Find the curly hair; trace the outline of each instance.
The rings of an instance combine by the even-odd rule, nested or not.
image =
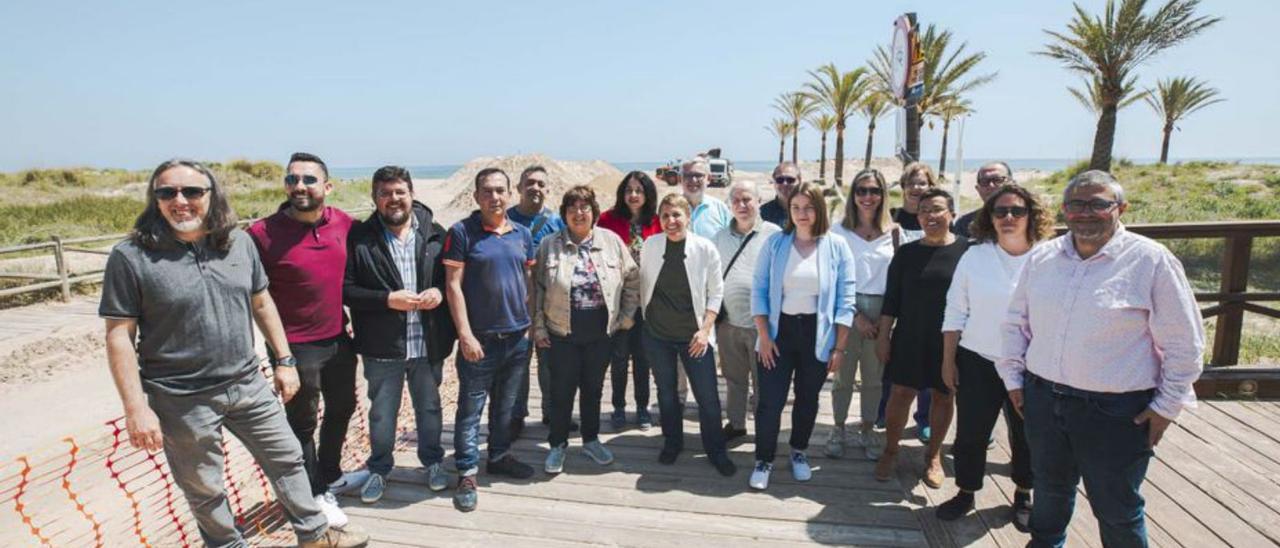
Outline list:
[[[1001,186],[986,200],[969,228],[971,237],[980,242],[996,242],[997,236],[993,222],[993,210],[998,199],[1003,195],[1012,194],[1022,199],[1029,211],[1026,237],[1029,243],[1034,244],[1052,237],[1055,233],[1054,226],[1054,214],[1045,207],[1044,201],[1039,199],[1029,190],[1015,183],[1010,183]]]

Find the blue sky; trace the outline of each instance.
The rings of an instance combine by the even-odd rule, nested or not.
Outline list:
[[[998,80],[971,95],[977,113],[966,123],[965,157],[1052,158],[1088,156],[1095,121],[1063,88],[1077,79],[1048,59],[1031,54],[1047,41],[1042,29],[1063,29],[1072,11],[1068,1],[793,2],[421,2],[341,3],[228,2],[224,3],[13,1],[0,3],[6,45],[0,51],[0,170],[75,165],[147,168],[168,157],[285,159],[292,150],[312,150],[338,166],[458,164],[476,156],[540,151],[564,159],[664,160],[717,145],[740,160],[765,160],[776,156],[777,144],[764,128],[775,114],[769,106],[776,94],[798,88],[807,78],[806,70],[832,61],[845,70],[865,63],[875,45],[889,42],[893,17],[911,9],[990,55],[980,70],[1000,72]],[[1142,85],[1153,85],[1156,77],[1191,75],[1208,80],[1227,100],[1190,117],[1173,137],[1172,157],[1280,157],[1274,130],[1280,126],[1280,46],[1272,38],[1280,7],[1274,0],[1212,0],[1200,9],[1226,20],[1140,70]],[[1121,111],[1116,154],[1145,159],[1158,155],[1160,122],[1144,103]],[[865,120],[854,118],[846,135],[848,153],[860,154],[865,142]],[[890,154],[894,124],[886,118],[877,132],[876,154]],[[801,157],[816,160],[818,136],[808,128],[801,133]],[[925,131],[924,156],[937,157],[940,131]],[[1099,11],[1104,0],[1083,0],[1083,6]]]

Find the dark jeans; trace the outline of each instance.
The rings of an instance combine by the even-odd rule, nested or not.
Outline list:
[[[612,336],[610,374],[612,390],[612,404],[615,411],[624,411],[626,407],[626,390],[628,382],[627,373],[629,359],[631,363],[631,374],[634,386],[633,391],[636,410],[647,410],[649,405],[650,391],[650,366],[643,350],[642,339],[643,321],[637,311],[634,326],[628,330],[618,331]]]
[[[931,404],[931,391],[927,389],[917,391],[916,408],[913,418],[918,428],[929,427],[929,411]],[[885,381],[882,386],[881,397],[877,412],[876,424],[883,424],[885,420],[885,411],[891,389],[893,385],[889,382]]]
[[[1123,393],[1093,393],[1051,383],[1027,373],[1024,390],[1024,412],[1034,478],[1034,501],[1030,524],[1032,539],[1029,546],[1063,546],[1073,510],[1077,484],[1082,477],[1099,528],[1102,544],[1111,547],[1147,546],[1143,499],[1139,490],[1154,451],[1148,446],[1148,425],[1135,425],[1132,419],[1147,408],[1154,394],[1153,390]]]
[[[985,475],[987,448],[995,423],[1003,409],[1008,431],[1008,439],[1012,454],[1012,479],[1017,486],[1026,489],[1032,488],[1032,472],[1022,417],[1012,407],[1003,383],[991,361],[960,346],[956,357],[959,380],[959,386],[956,393],[956,437],[952,450],[955,460],[956,485],[963,490],[976,491],[982,488]]]
[[[807,449],[818,412],[819,395],[827,377],[827,366],[815,357],[816,331],[816,314],[794,315],[782,314],[779,319],[777,339],[778,355],[772,369],[765,368],[762,362],[758,362],[759,399],[756,411],[756,460],[772,463],[775,456],[783,409],[786,404],[794,375],[795,391],[792,415],[792,429],[789,444],[792,449],[800,451]]]
[[[442,407],[438,388],[441,382],[442,362],[430,363],[426,357],[408,360],[398,359],[378,359],[365,356],[364,375],[367,381],[370,402],[369,423],[371,449],[367,464],[370,471],[384,476],[390,473],[394,465],[394,451],[397,423],[404,385],[408,384],[410,397],[414,410],[418,443],[417,454],[423,467],[442,462],[444,453],[441,443],[442,421]]]
[[[701,438],[705,452],[710,456],[726,454],[726,445],[720,423],[721,414],[714,357],[714,349],[709,347],[700,358],[691,357],[688,352],[689,341],[668,341],[656,338],[646,330],[642,334],[644,351],[652,368],[657,387],[661,427],[664,438],[665,449],[679,450],[683,448],[683,406],[679,401],[677,382],[677,367],[682,363],[698,406]]]
[[[456,468],[463,476],[473,474],[479,462],[479,439],[480,421],[492,386],[494,405],[490,407],[488,447],[489,460],[498,460],[511,448],[510,425],[521,378],[527,371],[530,343],[523,330],[508,333],[477,336],[485,356],[476,362],[468,361],[459,351],[456,362],[459,379],[459,395],[455,420],[456,430],[454,438]]]
[[[551,409],[548,441],[553,448],[566,445],[569,434],[575,395],[580,391],[579,407],[582,441],[587,442],[597,440],[600,428],[600,413],[603,384],[611,349],[611,340],[606,337],[584,342],[568,338],[551,335],[551,346],[548,352],[554,365],[550,370],[551,392],[549,396]]]
[[[357,360],[349,337],[344,334],[334,338],[321,341],[290,344],[290,349],[298,362],[297,370],[300,380],[299,390],[285,406],[289,425],[301,444],[304,462],[313,495],[324,494],[329,484],[342,476],[341,464],[343,447],[350,420],[356,409],[356,370]],[[315,438],[321,396],[324,403],[324,417],[320,425],[318,453]]]
[[[537,359],[537,378],[541,394],[541,411],[544,418],[549,417],[551,413],[550,401],[551,385],[550,370],[551,372],[550,355],[547,349],[534,346],[533,351],[530,356]],[[529,416],[528,404],[530,389],[530,368],[531,362],[526,358],[525,370],[521,378],[521,382],[516,396],[515,405],[511,413],[512,419],[523,420]],[[490,407],[490,415],[495,415],[492,401]]]

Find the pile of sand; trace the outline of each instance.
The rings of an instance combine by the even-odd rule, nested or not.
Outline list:
[[[468,162],[440,185],[451,198],[446,207],[450,210],[469,211],[476,207],[473,195],[475,175],[482,169],[496,167],[506,172],[512,179],[513,191],[520,173],[529,166],[540,165],[546,169],[548,177],[548,206],[557,207],[561,196],[571,187],[579,185],[590,185],[596,192],[603,208],[612,205],[614,191],[624,174],[611,164],[602,160],[584,161],[568,161],[558,160],[542,154],[525,154],[505,157],[479,157]]]

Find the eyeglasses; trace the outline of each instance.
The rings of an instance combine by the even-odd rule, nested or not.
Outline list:
[[[381,189],[376,192],[375,196],[379,199],[387,199],[391,198],[398,199],[412,195],[409,190],[405,189],[383,190]]]
[[[1120,202],[1098,198],[1090,200],[1072,200],[1065,202],[1064,207],[1068,213],[1083,213],[1087,210],[1097,213],[1104,213],[1109,211]]]
[[[883,190],[878,187],[858,187],[854,189],[854,194],[859,197],[870,196],[883,196]]]
[[[687,172],[682,174],[682,178],[695,181],[700,180],[704,180],[709,176],[705,173]]]
[[[929,181],[910,180],[901,185],[905,188],[925,188],[930,186],[928,182]]]
[[[594,212],[592,206],[589,204],[578,204],[580,205],[569,206],[565,209],[567,213],[584,214],[593,214]]]
[[[153,193],[158,200],[165,201],[174,200],[180,192],[187,200],[195,200],[202,197],[212,189],[208,187],[182,187],[178,188],[172,187],[162,187],[154,189]]]
[[[992,187],[1001,185],[1009,181],[1009,178],[1004,176],[992,176],[994,177],[980,178],[976,181],[978,185],[984,187]]]
[[[1028,215],[1030,209],[1020,206],[995,206],[992,210],[993,217],[999,219],[1005,218],[1011,216],[1015,218],[1022,218]]]
[[[312,186],[320,182],[318,178],[312,175],[300,175],[290,174],[284,177],[284,182],[285,186],[290,187],[302,182],[306,186]]]
[[[774,183],[781,185],[792,185],[798,183],[798,178],[794,177],[780,176],[774,178]]]

